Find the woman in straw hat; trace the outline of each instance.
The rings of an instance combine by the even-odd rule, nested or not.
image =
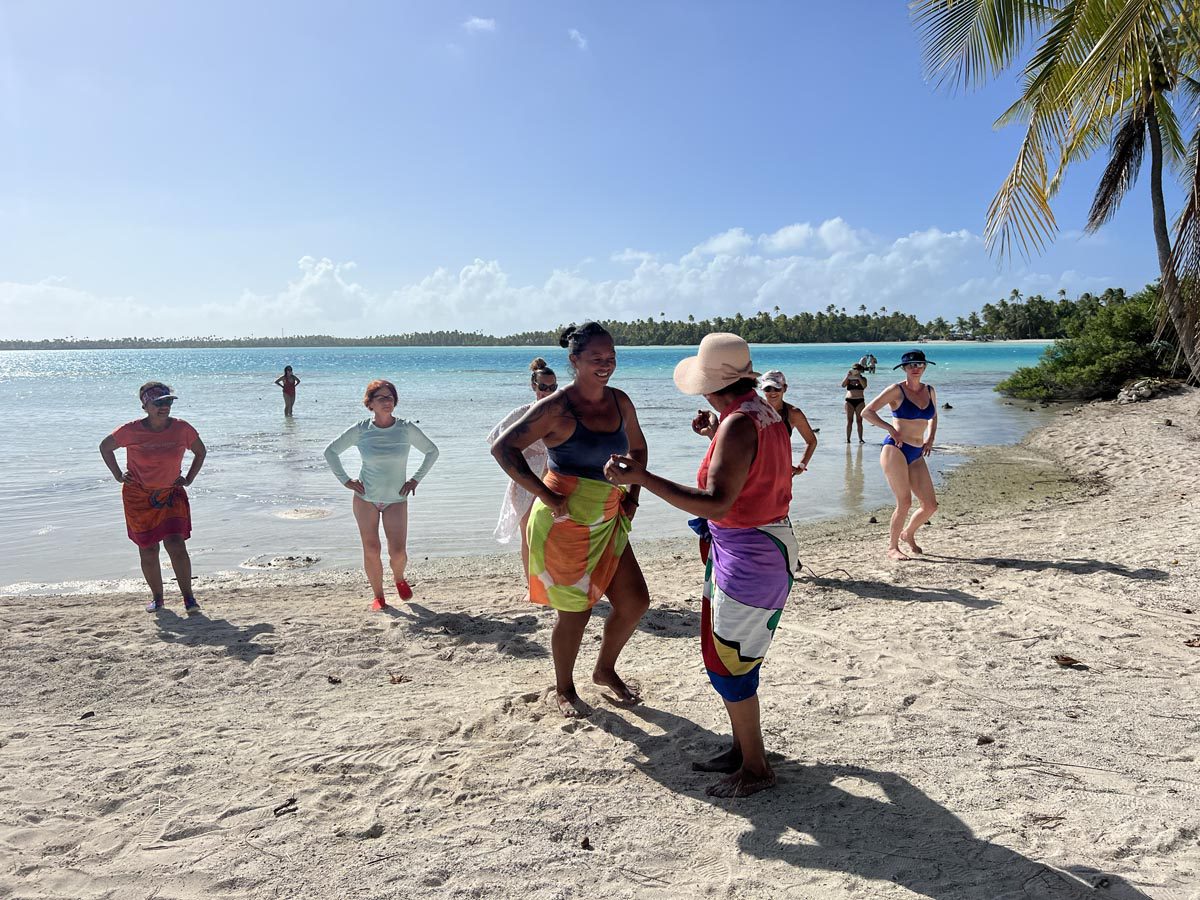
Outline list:
[[[931,518],[938,508],[934,487],[925,459],[932,451],[938,423],[936,398],[933,387],[921,382],[927,366],[934,363],[926,359],[923,350],[912,350],[903,354],[901,361],[895,368],[904,368],[906,381],[891,385],[866,406],[862,416],[868,422],[887,431],[880,458],[882,468],[896,499],[896,508],[891,518],[887,557],[901,562],[910,558],[898,545],[903,540],[916,555],[923,552],[916,540],[916,531]],[[878,414],[885,405],[891,408],[893,420],[890,426]],[[909,516],[914,494],[920,506]]]
[[[682,360],[675,369],[674,382],[683,393],[704,395],[719,416],[719,422],[698,473],[696,487],[684,486],[648,472],[644,463],[627,456],[614,456],[604,471],[613,483],[641,486],[675,507],[706,519],[711,543],[705,578],[701,635],[702,656],[710,680],[725,704],[733,732],[732,748],[710,760],[692,764],[699,771],[726,773],[726,777],[708,787],[707,794],[720,797],[743,797],[774,786],[776,778],[765,756],[757,695],[760,668],[780,618],[792,584],[796,545],[787,514],[791,498],[792,470],[788,433],[780,416],[755,392],[756,380],[747,343],[737,335],[716,333],[703,338],[697,356]],[[704,412],[693,423],[693,429],[704,434],[710,421]]]
[[[648,589],[628,538],[640,489],[622,490],[605,479],[604,466],[615,453],[646,464],[646,445],[633,404],[624,392],[607,385],[616,368],[617,356],[611,335],[597,322],[566,328],[560,339],[576,376],[571,385],[539,400],[493,442],[492,454],[513,481],[535,496],[528,523],[530,600],[554,608],[558,614],[551,639],[557,704],[564,717],[573,718],[589,715],[590,709],[579,696],[573,680],[574,666],[593,605],[605,595],[613,608],[606,622],[592,679],[621,704],[639,703],[638,686],[624,681],[615,670],[617,659],[649,605]],[[542,480],[532,471],[522,451],[541,440],[548,450],[549,470]]]

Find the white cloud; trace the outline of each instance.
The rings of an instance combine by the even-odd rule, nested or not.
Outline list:
[[[742,227],[736,227],[710,238],[693,248],[692,254],[702,256],[737,255],[753,246],[753,240]]]
[[[1110,276],[1088,277],[1074,271],[998,270],[975,233],[931,228],[892,238],[879,237],[836,218],[818,224],[795,223],[755,237],[736,227],[705,240],[678,259],[629,248],[609,255],[621,273],[599,279],[561,268],[532,283],[515,283],[498,260],[476,259],[459,268],[439,267],[418,280],[396,286],[368,286],[369,276],[349,262],[306,256],[298,261],[298,274],[275,293],[250,293],[194,308],[123,297],[97,296],[52,278],[34,284],[0,283],[0,319],[9,338],[38,338],[65,335],[102,337],[278,334],[282,325],[290,333],[360,335],[446,329],[505,334],[589,318],[632,319],[665,312],[669,318],[751,315],[778,305],[788,314],[834,307],[902,310],[927,320],[939,315],[959,316],[1008,294],[1011,288],[1052,296],[1062,287],[1072,295],[1084,290],[1098,292],[1115,284]]]
[[[588,40],[584,35],[575,28],[568,29],[568,37],[575,43],[579,50],[584,51],[588,50]]]
[[[462,27],[469,32],[494,32],[496,29],[496,20],[491,18],[482,18],[473,16],[469,18],[462,23]]]

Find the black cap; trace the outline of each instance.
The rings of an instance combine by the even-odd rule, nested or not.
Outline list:
[[[892,368],[897,369],[909,363],[918,362],[926,363],[930,365],[936,365],[936,363],[926,359],[924,352],[921,350],[910,350],[902,355],[900,363]]]

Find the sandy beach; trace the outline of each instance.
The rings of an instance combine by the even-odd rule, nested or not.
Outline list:
[[[159,618],[141,612],[142,594],[0,600],[0,896],[19,898],[539,898],[1171,898],[1200,898],[1200,645],[1200,504],[1200,391],[1140,403],[1067,409],[1017,446],[984,450],[949,479],[920,560],[897,564],[884,559],[886,514],[797,529],[806,578],[797,582],[763,673],[763,727],[780,781],[778,789],[743,800],[714,800],[703,793],[714,776],[692,773],[689,760],[714,753],[725,739],[723,709],[703,673],[697,639],[702,573],[693,544],[633,538],[651,589],[652,607],[624,654],[624,673],[642,682],[645,705],[620,709],[580,682],[594,715],[568,723],[549,705],[551,613],[523,602],[516,556],[414,561],[415,602],[388,615],[371,613],[360,573],[273,573],[196,585],[206,616],[184,620],[177,598]],[[591,671],[600,622],[585,637],[578,673]]]

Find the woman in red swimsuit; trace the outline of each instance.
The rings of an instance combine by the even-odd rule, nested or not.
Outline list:
[[[296,395],[296,386],[300,383],[300,379],[293,374],[292,366],[286,365],[283,374],[275,380],[275,384],[281,386],[284,398],[284,413],[286,417],[291,417]]]

